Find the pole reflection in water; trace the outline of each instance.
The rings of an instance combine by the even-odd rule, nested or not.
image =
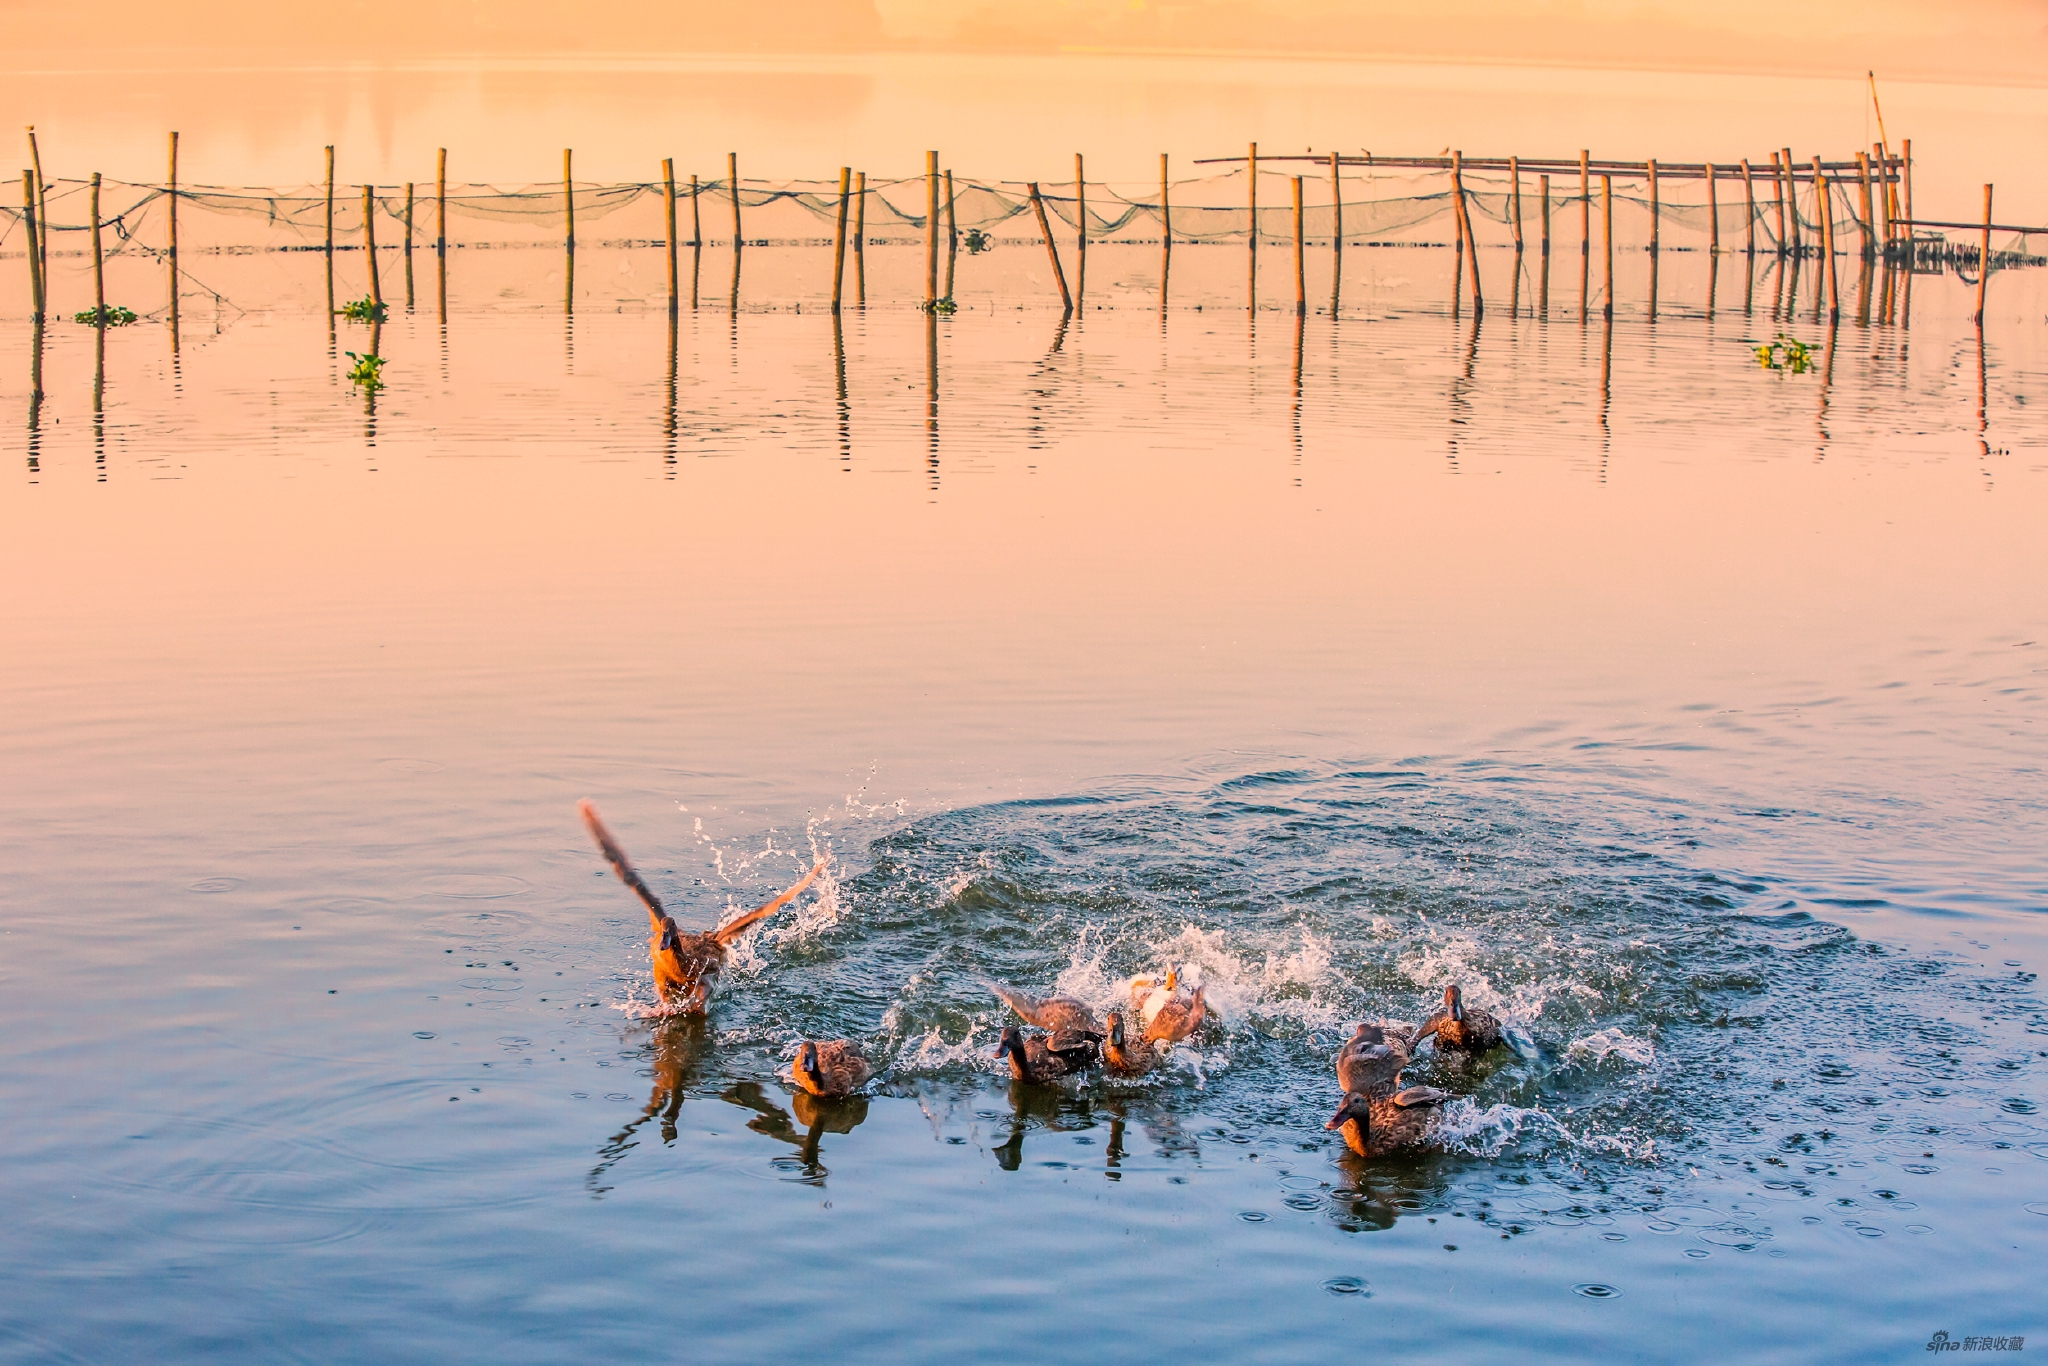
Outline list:
[[[1828,423],[1830,396],[1837,344],[1838,320],[1831,317],[1825,342],[1817,401],[1816,422],[1817,443],[1816,460],[1825,459],[1830,438]]]
[[[1510,314],[1511,320],[1519,318],[1519,293],[1524,261],[1522,248],[1518,245],[1515,251],[1511,272],[1511,294],[1510,298],[1511,308]]]
[[[104,410],[105,358],[106,328],[102,321],[95,326],[95,363],[92,396],[92,424],[97,480],[105,483],[106,475]]]
[[[1160,311],[1163,336],[1169,301],[1170,285],[1170,272],[1172,257],[1170,238],[1162,244],[1160,290]]]
[[[1718,254],[1710,253],[1708,258],[1709,274],[1706,301],[1706,317],[1710,320],[1714,317],[1717,291],[1719,258]]]
[[[1649,257],[1648,302],[1648,321],[1654,324],[1657,320],[1659,281],[1659,252],[1653,250],[1648,253]]]
[[[445,246],[437,250],[437,320],[442,330],[444,341],[447,318],[447,264]]]
[[[928,448],[928,467],[931,490],[937,491],[940,481],[938,358],[938,315],[934,312],[927,312],[925,333],[927,393],[926,424]]]
[[[1857,322],[1860,327],[1867,328],[1871,325],[1872,299],[1875,283],[1875,265],[1872,257],[1866,256],[1862,260],[1857,282]]]
[[[609,1170],[638,1146],[637,1131],[657,1116],[661,1118],[660,1132],[663,1142],[671,1145],[677,1137],[677,1122],[688,1084],[692,1081],[708,1043],[708,1027],[704,1016],[668,1017],[655,1022],[647,1049],[653,1080],[650,1097],[640,1116],[600,1145],[598,1164],[585,1176],[586,1191],[594,1198],[600,1198],[613,1188],[604,1182]]]
[[[27,463],[29,474],[39,474],[41,438],[40,409],[44,398],[43,381],[44,321],[39,315],[32,322],[30,366],[30,384],[28,418]]]
[[[742,260],[745,249],[736,242],[733,251],[732,268],[729,297],[729,311],[736,316],[740,306],[740,291]]]
[[[1299,471],[1303,455],[1303,359],[1306,317],[1298,312],[1295,317],[1292,375],[1292,436],[1294,451],[1294,462],[1297,468],[1295,483],[1298,488],[1302,482]]]
[[[1744,252],[1744,302],[1743,311],[1746,318],[1753,317],[1755,262],[1754,253]]]
[[[1473,408],[1472,395],[1476,373],[1476,360],[1484,313],[1476,307],[1469,328],[1465,334],[1462,359],[1454,374],[1448,393],[1447,461],[1451,473],[1460,472],[1460,430],[1468,424]]]
[[[848,393],[847,370],[842,321],[840,314],[836,312],[832,316],[836,399],[842,472],[851,474],[851,417]]]
[[[334,271],[332,251],[324,251],[326,312],[328,339],[328,354],[331,361],[337,357],[336,313],[335,304]]]
[[[667,479],[675,478],[678,457],[678,345],[679,317],[676,308],[670,307],[667,311],[667,362],[665,376],[664,457]]]
[[[381,384],[373,372],[371,378],[361,385],[365,403],[365,420],[364,433],[366,446],[373,449],[376,445],[376,403]],[[372,319],[367,354],[372,357],[381,357],[381,322]],[[371,466],[371,472],[376,472],[376,466]]]
[[[1610,421],[1611,401],[1611,379],[1613,322],[1611,316],[1604,318],[1601,345],[1598,421],[1601,433],[1600,481],[1605,484],[1610,460],[1612,434]]]
[[[1977,429],[1980,461],[1986,489],[1992,486],[1992,475],[1990,463],[1992,452],[1988,439],[1988,391],[1984,331],[1980,323],[1976,330],[1975,344],[1977,367]]]

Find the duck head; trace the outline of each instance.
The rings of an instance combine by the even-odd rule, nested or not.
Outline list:
[[[1334,1131],[1342,1129],[1344,1125],[1355,1121],[1359,1127],[1359,1136],[1362,1142],[1370,1133],[1370,1105],[1367,1097],[1355,1092],[1348,1092],[1336,1113],[1325,1125],[1326,1130]]]
[[[1445,988],[1444,999],[1446,1010],[1452,1020],[1460,1022],[1464,1021],[1461,988],[1453,983]]]
[[[814,1084],[823,1085],[823,1078],[819,1062],[817,1046],[814,1041],[805,1041],[801,1046],[798,1059],[801,1070]]]
[[[1125,1028],[1122,1011],[1114,1010],[1109,1013],[1107,1025],[1108,1033],[1108,1041],[1111,1047],[1121,1049],[1125,1047]]]
[[[1024,1054],[1022,1035],[1017,1026],[1004,1026],[1000,1039],[999,1045],[994,1056],[999,1059],[1015,1055],[1021,1058]]]

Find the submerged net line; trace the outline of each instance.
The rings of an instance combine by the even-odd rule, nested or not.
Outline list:
[[[571,202],[577,227],[601,223],[624,231],[614,242],[658,246],[667,240],[662,182],[553,182],[509,187],[479,183],[450,186],[444,201],[414,188],[410,236],[405,231],[406,196],[393,186],[372,188],[380,248],[432,245],[444,205],[451,247],[561,243]],[[1040,199],[1057,234],[1085,230],[1091,241],[1159,241],[1169,224],[1174,242],[1288,241],[1294,236],[1291,174],[1259,168],[1255,216],[1247,170],[1241,167],[1170,182],[1163,213],[1159,185],[1039,183]],[[327,242],[330,202],[325,185],[283,188],[193,186],[176,190],[181,252],[322,250]],[[1347,166],[1340,182],[1345,243],[1443,245],[1454,214],[1454,193],[1446,172]],[[1654,203],[1659,243],[1672,230],[1705,245],[1717,221],[1722,247],[1740,249],[1753,228],[1759,251],[1779,252],[1778,203],[1769,193],[1774,178],[1759,174],[1753,215],[1739,188],[1710,207],[1701,181],[1668,179]],[[742,180],[737,182],[743,241],[749,245],[808,244],[833,238],[839,209],[838,180]],[[161,252],[168,244],[166,186],[102,179],[101,229],[112,251]],[[951,223],[959,229],[1035,241],[1040,233],[1025,182],[954,178]],[[917,177],[869,182],[865,190],[865,240],[876,245],[926,231],[926,179]],[[731,240],[734,181],[718,179],[677,187],[677,236],[680,243],[715,245]],[[44,190],[48,252],[90,251],[91,219],[84,180],[51,180]],[[1465,199],[1474,219],[1494,226],[1481,245],[1504,246],[1518,198],[1506,174],[1467,169]],[[1596,179],[1584,201],[1573,183],[1547,193],[1553,251],[1580,241],[1580,205],[1587,203],[1591,242],[1602,242],[1602,192]],[[1650,241],[1652,205],[1647,176],[1612,176],[1616,246],[1634,248]],[[1328,174],[1304,176],[1303,236],[1326,243],[1336,235],[1339,213]],[[330,204],[335,249],[355,249],[363,236],[361,187],[336,184]],[[1829,182],[1837,243],[1856,244],[1864,229],[1855,183]],[[1810,182],[1783,203],[1787,222],[1801,242],[1817,242],[1822,228]],[[1546,199],[1525,170],[1519,196],[1523,239],[1535,247]],[[0,247],[12,242],[24,216],[20,206],[0,207]],[[486,223],[502,230],[496,238],[475,231]]]

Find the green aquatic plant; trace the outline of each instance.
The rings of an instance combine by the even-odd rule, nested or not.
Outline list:
[[[380,374],[386,359],[376,354],[359,354],[351,351],[344,353],[354,362],[347,376],[351,383],[368,390],[375,390],[384,387]]]
[[[74,316],[74,321],[80,324],[100,326],[119,326],[137,322],[138,315],[128,308],[115,305],[107,305],[77,312]]]
[[[951,296],[926,301],[918,305],[921,311],[937,315],[954,315],[957,311],[957,303]]]
[[[1772,342],[1753,344],[1754,352],[1761,367],[1796,374],[1805,374],[1813,368],[1816,348],[1798,340],[1788,338],[1780,332]]]
[[[386,320],[388,313],[388,306],[380,302],[374,302],[368,297],[348,302],[338,311],[338,315],[353,321],[381,322]]]
[[[971,228],[963,236],[963,243],[971,254],[978,254],[993,247],[994,241],[991,235],[979,228]]]

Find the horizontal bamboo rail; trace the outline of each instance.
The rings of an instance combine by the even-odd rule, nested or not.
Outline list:
[[[1465,170],[1509,171],[1516,166],[1532,171],[1579,170],[1582,164],[1579,158],[1466,157],[1461,164]],[[1451,157],[1340,156],[1339,163],[1344,166],[1450,170]],[[1716,180],[1740,180],[1740,171],[1731,165],[1716,163],[1670,163],[1657,161],[1659,178],[1707,179],[1710,172]],[[1583,166],[1592,175],[1647,177],[1649,162],[1588,160]],[[1881,168],[1873,162],[1873,174],[1890,184],[1904,174],[1904,157],[1892,155]],[[1328,154],[1260,154],[1259,162],[1306,161],[1328,164]],[[1858,172],[1859,162],[1852,160],[1820,163],[1825,174]],[[1241,164],[1247,160],[1243,157],[1197,158],[1194,164]],[[1790,179],[1810,183],[1814,175],[1810,165],[1793,168]]]
[[[2048,227],[2031,227],[1990,224],[1979,222],[1968,223],[1943,221],[1895,219],[1895,226],[1914,226],[1953,229],[1981,230],[1987,227],[1992,231],[2017,233],[2025,235],[2048,235]]]

